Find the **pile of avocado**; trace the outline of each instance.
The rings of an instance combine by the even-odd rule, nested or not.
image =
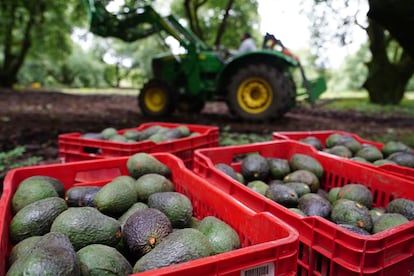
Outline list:
[[[360,183],[351,183],[325,191],[320,186],[321,177],[324,173],[324,169],[318,160],[309,155],[297,153],[292,155],[290,159],[270,157],[265,157],[258,153],[251,153],[242,158],[240,162],[240,171],[236,171],[231,165],[223,163],[215,163],[215,168],[250,188],[254,191],[285,207],[301,216],[320,216],[335,223],[344,228],[359,234],[366,235],[374,234],[395,226],[414,220],[414,201],[403,198],[393,199],[383,209],[379,206],[373,207],[373,195],[367,187]]]
[[[181,125],[174,127],[170,128],[155,124],[147,128],[142,130],[134,129],[127,129],[124,131],[120,131],[115,128],[111,127],[107,127],[98,133],[86,133],[81,136],[82,138],[87,139],[104,140],[116,142],[126,143],[139,142],[149,140],[158,143],[170,141],[181,138],[200,135],[200,133],[196,132],[191,132],[186,125]]]
[[[414,168],[414,153],[412,148],[399,141],[387,141],[380,150],[377,147],[370,144],[362,144],[352,136],[345,134],[333,133],[326,138],[324,147],[321,140],[314,136],[308,136],[298,140],[301,142],[312,145],[317,149],[322,151],[352,160],[365,163],[369,163],[374,165],[393,164],[407,167]]]
[[[147,153],[138,153],[130,156],[126,164],[129,175],[118,176],[103,186],[74,186],[66,190],[59,179],[46,176],[35,176],[24,179],[19,185],[11,200],[13,216],[9,226],[9,239],[13,247],[7,259],[8,275],[126,275],[164,267],[233,250],[242,247],[238,233],[228,224],[214,216],[195,217],[190,199],[184,194],[176,192],[169,167]]]

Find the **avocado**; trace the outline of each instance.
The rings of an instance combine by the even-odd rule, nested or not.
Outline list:
[[[129,129],[125,131],[124,131],[123,135],[127,140],[132,141],[138,141],[140,136],[140,131],[135,129]]]
[[[139,152],[141,153],[136,153],[129,157],[127,161],[127,169],[130,175],[131,176],[136,179],[145,174],[152,173],[157,173],[167,177],[171,174],[170,169],[164,164],[158,160],[150,154],[146,153]]]
[[[370,209],[373,202],[373,196],[370,190],[365,186],[361,184],[355,183],[350,183],[352,184],[347,184],[342,187],[338,192],[337,197],[337,199],[347,199],[352,200],[358,202],[363,205]]]
[[[96,194],[101,188],[100,186],[75,186],[69,189],[68,189],[65,195],[65,199],[69,207],[86,207],[84,206],[94,207],[94,198]]]
[[[247,182],[247,187],[251,188],[254,191],[260,194],[265,195],[267,190],[269,186],[264,182],[260,180],[255,180],[248,183]]]
[[[279,158],[270,157],[266,159],[268,160],[270,178],[273,179],[282,179],[288,174],[291,172],[288,160]]]
[[[36,176],[32,176],[25,179],[19,184],[21,185],[26,181],[40,180],[48,182],[52,184],[55,188],[58,194],[58,196],[63,198],[65,193],[65,188],[63,183],[58,179],[53,177],[41,175],[34,175]]]
[[[387,159],[392,161],[401,166],[409,167],[410,168],[414,168],[414,153],[412,152],[395,152],[388,156]]]
[[[323,149],[323,145],[321,141],[317,137],[313,136],[307,136],[309,137],[302,138],[298,140],[300,142],[311,145],[312,146],[318,150],[322,150]]]
[[[147,140],[149,140],[155,143],[160,143],[168,141],[168,139],[165,135],[165,134],[161,132],[157,132],[159,133],[156,133],[147,138]]]
[[[333,133],[327,137],[325,141],[325,144],[327,148],[330,148],[336,145],[341,139],[343,135],[342,135],[338,133]]]
[[[160,174],[154,173],[150,173],[143,175],[136,180],[135,184],[135,190],[138,196],[138,201],[146,203],[150,195],[154,193],[161,192],[171,192],[175,191],[174,185],[169,179],[164,176]]]
[[[173,228],[181,228],[188,227],[192,217],[193,213],[193,209],[192,204],[189,198],[183,194],[176,192],[158,192],[160,193],[155,193],[149,196],[148,201],[148,206],[159,210],[165,214],[168,218],[172,224]]]
[[[104,129],[101,131],[101,134],[104,140],[110,140],[113,136],[118,135],[118,131],[114,128],[113,127],[109,127]]]
[[[210,256],[212,251],[210,243],[207,237],[197,229],[191,228],[186,228],[182,229],[179,229],[171,233],[152,250],[137,261],[133,268],[133,273],[137,273],[164,267],[197,259]]]
[[[379,166],[381,165],[388,164],[392,164],[396,165],[397,164],[393,161],[388,159],[377,159],[379,160],[375,160],[373,163],[373,165]]]
[[[110,137],[108,140],[114,142],[119,142],[124,143],[128,142],[127,138],[125,136],[118,134],[115,135]]]
[[[134,213],[141,210],[149,208],[148,207],[148,205],[144,203],[140,202],[136,202],[123,214],[118,218],[119,223],[120,221],[121,227],[123,227],[127,219]]]
[[[333,187],[335,188],[331,188],[328,192],[328,197],[327,197],[330,203],[333,204],[337,199],[338,192],[340,191],[341,187]]]
[[[291,157],[289,161],[289,164],[292,170],[293,171],[297,170],[301,170],[301,169],[310,171],[314,173],[317,177],[317,178],[321,178],[323,176],[324,170],[322,166],[318,160],[311,156],[304,154],[296,153],[291,156]]]
[[[345,146],[343,145],[336,145],[330,148],[325,148],[323,151],[328,153],[331,154],[341,157],[345,158],[349,158],[353,155],[351,150]]]
[[[117,245],[121,238],[122,233],[120,223],[115,219],[103,214],[93,207],[71,207],[64,211],[54,220],[50,229],[51,232],[59,232],[65,234],[70,240],[76,251],[87,245],[97,243],[112,246]]]
[[[132,273],[132,266],[124,256],[118,251],[114,248],[106,245],[98,244],[91,244],[80,249],[76,254],[79,260],[82,275],[122,276],[128,275]]]
[[[193,228],[197,229],[201,221],[201,220],[196,217],[193,216],[190,221],[189,226],[189,228]]]
[[[241,247],[241,242],[239,237],[236,231],[229,225],[225,222],[213,216],[205,216],[201,221],[197,229],[205,235],[208,239],[211,245],[212,249],[212,254],[218,254],[226,252],[237,249]]]
[[[236,180],[243,184],[246,184],[246,180],[245,180],[243,175],[239,172],[236,172]]]
[[[270,199],[288,208],[292,207],[296,207],[298,202],[298,196],[296,192],[293,188],[289,187],[284,184],[280,184],[274,183],[276,184],[270,184],[266,192],[265,196]]]
[[[157,209],[153,208],[146,208],[148,209],[141,210],[134,213],[128,218],[124,225],[122,230],[124,243],[128,249],[130,253],[134,254],[138,258],[143,256],[155,248],[167,236],[172,232],[172,224],[166,215]]]
[[[12,198],[12,210],[14,214],[27,205],[34,202],[45,198],[52,197],[59,197],[58,193],[53,185],[49,181],[40,179],[32,178],[33,179],[24,180],[20,183],[15,192]]]
[[[64,234],[51,232],[41,237],[34,247],[25,254],[17,259],[10,268],[7,273],[8,276],[27,275],[44,275],[79,276],[81,275],[79,262],[77,258],[76,253],[69,240]]]
[[[312,192],[311,191],[309,185],[305,184],[307,183],[299,182],[289,182],[284,185],[287,186],[295,190],[296,193],[298,197],[299,198],[305,194]]]
[[[102,213],[114,217],[118,217],[131,207],[137,200],[137,194],[135,190],[129,185],[125,182],[119,180],[117,181],[112,181],[106,184],[95,194],[94,201],[94,207]]]
[[[364,235],[370,235],[371,233],[362,228],[359,227],[354,225],[346,224],[339,224],[337,225],[343,228],[348,230],[357,234]]]
[[[190,135],[190,133],[189,129],[185,126],[180,126],[166,130],[163,134],[166,138],[167,141],[169,141],[181,138],[186,137]]]
[[[389,213],[398,213],[404,216],[409,220],[414,220],[414,201],[412,200],[407,199],[403,198],[399,198],[391,201],[387,204],[386,208],[386,212]]]
[[[350,160],[358,162],[367,164],[371,164],[372,162],[367,161],[365,158],[358,156],[354,156],[348,159]]]
[[[383,146],[381,150],[385,157],[387,157],[393,153],[398,152],[409,152],[413,150],[410,147],[403,143],[399,141],[395,141],[391,140],[391,141],[386,142]]]
[[[141,130],[139,136],[139,140],[142,141],[147,139],[152,135],[165,128],[161,127],[163,126],[157,125],[153,125],[143,130]]]
[[[255,180],[260,180],[265,182],[268,180],[269,174],[269,165],[266,158],[257,153],[253,153],[248,155],[241,160],[241,173],[244,177],[247,182],[249,182]]]
[[[406,218],[406,217],[398,213],[384,213],[376,222],[373,227],[373,234],[375,234],[388,229],[405,223],[410,221]]]
[[[319,216],[324,218],[328,218],[331,212],[332,207],[331,206],[330,202],[326,199],[319,195],[314,193],[308,193],[299,198],[297,207],[302,211],[308,216]]]
[[[344,135],[337,141],[336,146],[340,145],[344,146],[351,151],[351,156],[355,154],[357,152],[362,148],[362,144],[355,139],[355,138],[349,135]]]
[[[102,140],[104,140],[102,133],[95,133],[89,132],[91,133],[85,133],[81,134],[81,138],[84,139]]]
[[[297,170],[292,172],[287,175],[283,178],[284,183],[293,182],[299,182],[307,184],[312,192],[316,192],[319,188],[320,186],[320,182],[317,176],[311,171],[303,169],[299,169]]]
[[[288,208],[289,210],[301,216],[305,217],[307,216],[303,211],[298,208]]]
[[[215,168],[232,178],[236,180],[238,180],[238,178],[235,170],[230,165],[223,163],[218,163],[214,165]]]
[[[25,254],[35,246],[42,236],[31,236],[19,242],[15,245],[13,247],[8,257],[7,262],[7,266],[9,267],[19,258]]]
[[[356,226],[364,229],[369,232],[372,230],[373,223],[369,211],[369,209],[365,206],[357,202],[347,199],[338,199],[334,205],[332,209],[331,218],[332,221],[338,224],[348,224]]]
[[[375,224],[378,219],[385,213],[385,210],[382,208],[377,207],[370,209],[369,212],[371,216],[373,223]]]
[[[9,237],[13,244],[15,244],[31,236],[40,236],[48,233],[55,218],[63,212],[68,209],[66,202],[62,198],[56,197],[52,197],[48,198],[42,199],[25,206],[13,216],[9,226]]]
[[[373,162],[380,159],[383,159],[384,157],[382,153],[379,149],[374,146],[366,144],[367,145],[363,145],[363,146],[359,151],[355,153],[355,156],[361,157],[368,161],[372,163]]]

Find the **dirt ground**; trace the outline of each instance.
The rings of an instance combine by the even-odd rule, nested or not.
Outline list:
[[[377,134],[382,134],[386,131],[392,131],[398,134],[414,133],[414,119],[395,114],[390,117],[376,116],[366,116],[354,113],[330,111],[320,107],[312,107],[302,104],[290,111],[281,119],[266,123],[249,123],[238,120],[230,115],[225,103],[207,103],[205,107],[200,114],[180,114],[158,119],[144,117],[139,110],[136,96],[114,95],[74,95],[55,92],[0,90],[0,152],[9,150],[19,145],[24,145],[27,150],[27,155],[43,157],[44,163],[58,162],[58,147],[57,143],[59,134],[73,132],[98,132],[107,127],[111,126],[119,129],[137,126],[145,122],[171,122],[206,125],[215,125],[221,128],[230,126],[231,132],[270,134],[275,131],[303,131],[337,129],[356,133],[365,138],[373,137]]]

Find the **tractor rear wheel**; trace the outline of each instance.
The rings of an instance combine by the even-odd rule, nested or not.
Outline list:
[[[243,119],[253,121],[259,121],[270,120],[281,117],[287,111],[292,103],[292,97],[295,93],[293,84],[285,75],[276,68],[272,66],[264,64],[251,64],[236,71],[232,77],[228,86],[227,97],[227,104],[232,114]]]
[[[160,117],[174,113],[175,108],[176,98],[176,94],[174,90],[167,82],[160,80],[156,79],[152,79],[145,84],[141,90],[138,96],[138,104],[143,114],[146,115],[156,117]]]

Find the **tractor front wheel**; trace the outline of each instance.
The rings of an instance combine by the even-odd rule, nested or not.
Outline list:
[[[175,109],[175,104],[176,94],[171,86],[167,82],[160,80],[154,79],[149,81],[144,85],[139,94],[138,99],[138,104],[143,114],[148,116],[159,117],[165,116],[173,113]]]
[[[264,64],[253,64],[240,68],[232,77],[228,86],[227,97],[227,103],[231,112],[236,116],[246,120],[255,121],[271,120],[282,116],[288,109],[288,107],[291,103],[292,96],[295,92],[291,83],[277,68]]]

